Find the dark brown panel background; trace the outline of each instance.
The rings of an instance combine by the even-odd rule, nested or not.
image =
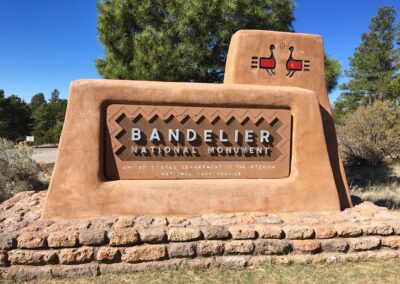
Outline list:
[[[254,109],[199,107],[132,105],[115,105],[107,107],[106,156],[106,176],[111,179],[187,179],[210,178],[282,178],[289,176],[290,148],[291,118],[290,110],[285,109]],[[178,142],[168,140],[168,129],[180,129],[180,138]],[[186,131],[189,127],[197,133],[197,139],[191,142],[186,141]],[[140,128],[142,139],[136,142],[132,140],[132,128]],[[150,141],[150,134],[154,128],[158,128],[161,141]],[[212,129],[212,142],[204,142],[203,129]],[[259,135],[261,130],[266,130],[270,133],[269,142],[261,142]],[[245,142],[244,137],[245,130],[253,130],[254,142]],[[218,137],[221,128],[224,132],[229,142],[220,142]],[[240,133],[238,142],[234,142],[234,132],[236,128]],[[169,147],[170,152],[166,153],[158,148]],[[217,147],[224,149],[223,153],[217,153]],[[214,147],[214,153],[209,153],[209,147]],[[146,153],[140,153],[142,148],[146,148]],[[173,151],[179,146],[179,154]],[[243,147],[247,149],[247,153],[242,152]],[[137,154],[131,149],[138,149]],[[226,152],[230,147],[232,152]],[[257,146],[262,152],[257,152]],[[253,154],[249,151],[252,146]],[[236,154],[234,149],[239,150]],[[183,152],[185,146],[187,151]]]

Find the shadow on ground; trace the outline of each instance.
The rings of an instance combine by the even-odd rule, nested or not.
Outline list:
[[[352,193],[351,197],[353,205],[354,206],[358,205],[365,201],[370,201],[374,203],[375,205],[379,206],[384,207],[395,210],[400,210],[400,202],[392,199],[390,198],[383,198],[375,200],[370,200],[367,198],[362,198],[356,195],[353,195]]]
[[[374,167],[368,166],[360,166],[346,167],[346,173],[349,184],[352,187],[365,187],[377,185],[386,185],[396,183],[400,183],[400,176],[396,174],[396,167],[394,166],[384,165],[386,166],[378,166]]]
[[[400,209],[400,165],[385,165],[383,166],[375,167],[367,166],[347,167],[346,170],[347,177],[351,190],[353,204],[356,205],[364,201],[370,201],[379,206],[384,206],[393,209]]]

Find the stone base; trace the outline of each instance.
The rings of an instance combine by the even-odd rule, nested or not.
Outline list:
[[[46,192],[23,192],[0,204],[0,276],[5,277],[16,277],[24,279],[63,277],[87,275],[93,276],[105,273],[122,273],[154,269],[199,268],[206,268],[224,265],[243,267],[257,265],[266,261],[281,263],[329,263],[365,259],[385,259],[400,257],[400,214],[367,202],[341,212],[310,212],[273,214],[259,213],[214,214],[188,217],[133,216],[129,217],[108,217],[62,221],[39,220]]]

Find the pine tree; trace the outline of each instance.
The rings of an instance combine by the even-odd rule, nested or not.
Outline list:
[[[369,26],[369,32],[361,34],[362,43],[357,47],[353,56],[349,58],[350,64],[350,69],[345,71],[345,75],[351,79],[347,82],[339,87],[345,91],[335,104],[335,112],[346,114],[357,108],[359,105],[372,104],[374,100],[400,99],[399,92],[399,81],[400,77],[397,75],[399,68],[399,51],[400,25],[395,26],[396,10],[392,7],[383,7],[378,10],[378,15],[371,19],[371,23]]]
[[[44,143],[58,143],[61,132],[65,114],[67,102],[68,101],[64,99],[60,99],[60,92],[56,89],[54,89],[51,94],[50,98],[48,102],[42,96],[43,94],[39,93],[33,97],[31,102],[31,107],[33,110],[32,116],[34,121],[33,126],[33,134],[35,137],[35,143],[41,144]],[[33,109],[33,102],[36,104],[40,104],[37,108]],[[32,100],[35,96],[35,100]]]
[[[98,34],[100,41],[105,45],[106,57],[96,61],[98,72],[106,78],[123,79],[177,81],[212,82],[222,82],[226,56],[231,36],[239,29],[264,29],[282,31],[293,31],[292,23],[294,19],[293,11],[295,6],[292,0],[273,0],[255,1],[233,0],[212,0],[208,1],[196,0],[102,0],[97,5],[99,11],[98,22]]]
[[[52,126],[52,123],[53,119],[49,111],[49,108],[47,103],[42,103],[38,108],[33,111],[32,116],[32,117],[34,121],[32,134],[34,135],[36,144],[40,144],[52,142],[48,139],[47,133]]]
[[[324,57],[326,78],[327,90],[329,94],[333,89],[335,89],[338,83],[338,77],[340,76],[341,70],[341,65],[339,61],[326,55]]]
[[[225,62],[231,36],[240,29],[259,29],[281,31],[294,31],[292,24],[295,18],[293,13],[295,6],[293,0],[274,0],[256,1],[234,0],[173,0],[166,1],[144,0],[100,0],[97,5],[99,11],[98,24],[97,28],[99,39],[105,47],[106,57],[97,59],[96,66],[99,73],[106,78],[113,79],[176,81],[203,82],[223,82]],[[341,65],[333,58],[325,57],[327,83],[329,92],[336,87]]]
[[[31,101],[29,105],[31,109],[31,110],[35,110],[41,106],[42,104],[46,103],[45,97],[43,93],[36,93],[31,99]]]
[[[3,90],[0,90],[0,137],[6,138],[15,141],[20,141],[25,139],[25,136],[30,134],[31,118],[31,111],[27,104],[23,100],[17,96],[13,95],[5,97]]]

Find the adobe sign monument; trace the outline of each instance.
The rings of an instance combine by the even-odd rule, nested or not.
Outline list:
[[[229,51],[224,84],[173,83],[159,82],[103,80],[78,80],[71,84],[68,107],[56,162],[42,218],[78,218],[107,215],[191,215],[209,213],[257,211],[269,212],[335,210],[351,205],[343,169],[338,156],[335,133],[326,91],[322,40],[318,36],[262,31],[240,31],[234,35]]]

